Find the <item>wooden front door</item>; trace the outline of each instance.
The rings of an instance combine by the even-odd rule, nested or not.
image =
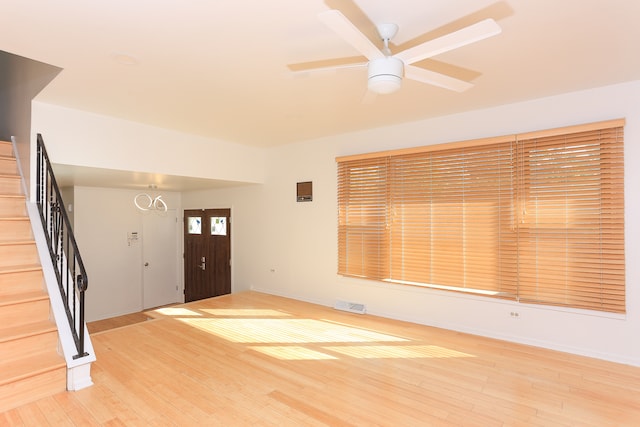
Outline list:
[[[231,293],[231,288],[230,213],[230,209],[199,209],[199,210],[184,210],[184,249],[185,302],[193,301]]]

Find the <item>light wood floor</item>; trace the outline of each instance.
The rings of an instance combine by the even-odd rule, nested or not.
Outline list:
[[[599,426],[640,426],[640,369],[627,366],[401,322],[341,312],[319,306],[252,292],[246,292],[159,310],[156,319],[96,334],[92,338],[98,359],[92,370],[95,386],[76,392],[67,392],[0,414],[0,425],[23,426],[135,426],[139,425],[300,426]]]
[[[178,304],[168,304],[168,305],[157,307],[140,312],[136,312],[119,316],[91,322],[87,323],[87,329],[90,334],[94,334],[103,332],[109,330],[132,325],[133,324],[143,322],[154,318],[154,311],[161,308],[171,307]]]
[[[138,323],[149,320],[151,316],[145,312],[139,312],[137,313],[133,313],[97,321],[87,323],[87,328],[90,334],[94,334]]]

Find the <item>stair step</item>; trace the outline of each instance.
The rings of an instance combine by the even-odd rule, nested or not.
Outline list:
[[[27,216],[25,198],[23,195],[8,195],[0,194],[0,217],[22,217]]]
[[[35,354],[18,360],[4,362],[0,360],[0,413],[13,408],[66,390],[66,367],[64,359],[53,350],[48,352]]]
[[[11,142],[4,141],[0,141],[0,156],[11,157],[13,157],[13,147]]]
[[[6,156],[0,155],[0,174],[15,175],[19,173],[15,157],[11,156]]]
[[[0,218],[0,240],[5,242],[19,240],[32,240],[33,236],[31,227],[31,223],[28,217],[8,217],[4,218]]]
[[[58,341],[57,330],[55,324],[50,321],[42,321],[8,328],[0,329],[0,352],[3,362],[20,359],[35,354],[45,352],[48,350],[56,349]]]
[[[44,290],[36,290],[38,291],[23,292],[17,295],[5,295],[0,298],[0,308],[7,306],[16,304],[20,304],[44,299],[48,299],[48,293]],[[0,324],[4,326],[6,325]]]
[[[16,241],[0,242],[0,268],[4,267],[32,265],[39,263],[39,258],[36,246],[34,240],[26,240],[22,241]]]
[[[31,376],[57,369],[59,367],[66,367],[64,359],[54,350],[34,354],[19,360],[11,361],[0,361],[0,386],[25,379]]]
[[[13,195],[21,195],[22,193],[21,184],[21,180],[20,176],[16,175],[4,175],[0,174],[0,194]]]
[[[13,328],[28,324],[36,323],[49,320],[50,316],[50,303],[49,298],[46,292],[42,290],[40,291],[25,292],[15,295],[0,295],[0,324],[4,328]]]
[[[0,267],[0,299],[4,296],[13,295],[26,292],[39,291],[44,290],[44,280],[42,271],[42,267],[38,264],[17,267],[13,266],[9,267]]]

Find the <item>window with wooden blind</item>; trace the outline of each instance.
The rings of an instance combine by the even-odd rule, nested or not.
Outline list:
[[[481,140],[338,158],[338,274],[403,284],[434,287],[526,302],[622,313],[625,309],[623,157],[623,120]]]

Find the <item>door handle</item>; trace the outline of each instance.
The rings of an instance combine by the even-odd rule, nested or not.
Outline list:
[[[206,268],[204,261],[203,263],[198,265],[198,267],[202,269],[203,270],[207,269]]]

